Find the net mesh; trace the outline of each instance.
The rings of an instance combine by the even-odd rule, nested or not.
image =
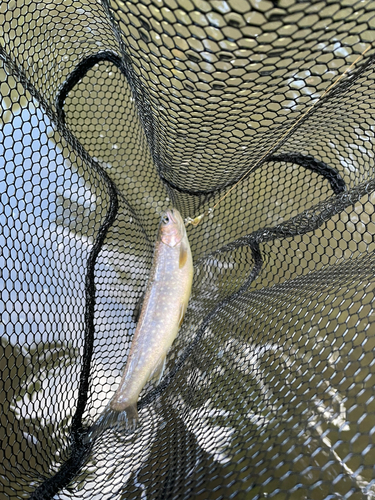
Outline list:
[[[374,352],[375,190],[374,161],[374,49],[375,5],[373,1],[226,0],[32,1],[10,0],[0,4],[0,155],[1,369],[0,470],[2,498],[65,499],[277,499],[375,499],[374,396],[375,374]],[[195,266],[192,295],[183,325],[168,355],[166,371],[159,386],[146,384],[139,401],[140,426],[134,434],[126,435],[109,429],[89,446],[84,438],[118,387],[136,324],[136,313],[147,283],[160,211],[173,204],[185,216],[197,216],[216,204],[227,193],[225,199],[196,227],[187,228]],[[324,96],[325,89],[370,45],[370,51]]]

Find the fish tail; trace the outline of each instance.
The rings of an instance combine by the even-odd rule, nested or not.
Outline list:
[[[134,432],[138,424],[139,419],[136,402],[120,411],[112,409],[109,404],[88,431],[84,439],[84,443],[91,443],[99,437],[100,435],[109,430],[125,434],[130,434]]]
[[[118,421],[121,427],[121,428],[125,428],[127,432],[134,432],[138,425],[139,419],[137,407],[137,403],[135,403],[130,405],[122,411],[118,412],[119,416]]]

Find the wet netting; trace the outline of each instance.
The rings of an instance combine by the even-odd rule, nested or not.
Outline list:
[[[0,498],[152,500],[173,499],[375,499],[375,313],[374,309],[375,265],[375,174],[374,163],[375,125],[375,1],[227,0],[10,0],[0,3],[0,123],[1,403]],[[198,225],[186,227],[194,262],[193,289],[185,319],[169,354],[161,384],[147,383],[138,400],[140,425],[132,435],[109,426],[95,439],[89,439],[91,429],[117,389],[137,322],[137,311],[147,283],[161,211],[173,205],[185,218],[207,213]]]

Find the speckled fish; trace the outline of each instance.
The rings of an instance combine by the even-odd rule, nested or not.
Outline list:
[[[125,368],[119,385],[107,408],[107,414],[110,410],[121,413],[119,417],[127,430],[133,430],[136,426],[138,421],[137,402],[139,395],[147,381],[154,380],[158,383],[162,376],[165,365],[167,353],[175,338],[183,320],[190,296],[193,276],[193,264],[191,252],[183,220],[179,212],[171,208],[162,213],[149,281],[146,290],[140,315],[133,339]]]

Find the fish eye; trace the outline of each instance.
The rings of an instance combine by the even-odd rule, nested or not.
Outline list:
[[[168,224],[169,222],[169,217],[165,215],[162,220],[163,224]]]

